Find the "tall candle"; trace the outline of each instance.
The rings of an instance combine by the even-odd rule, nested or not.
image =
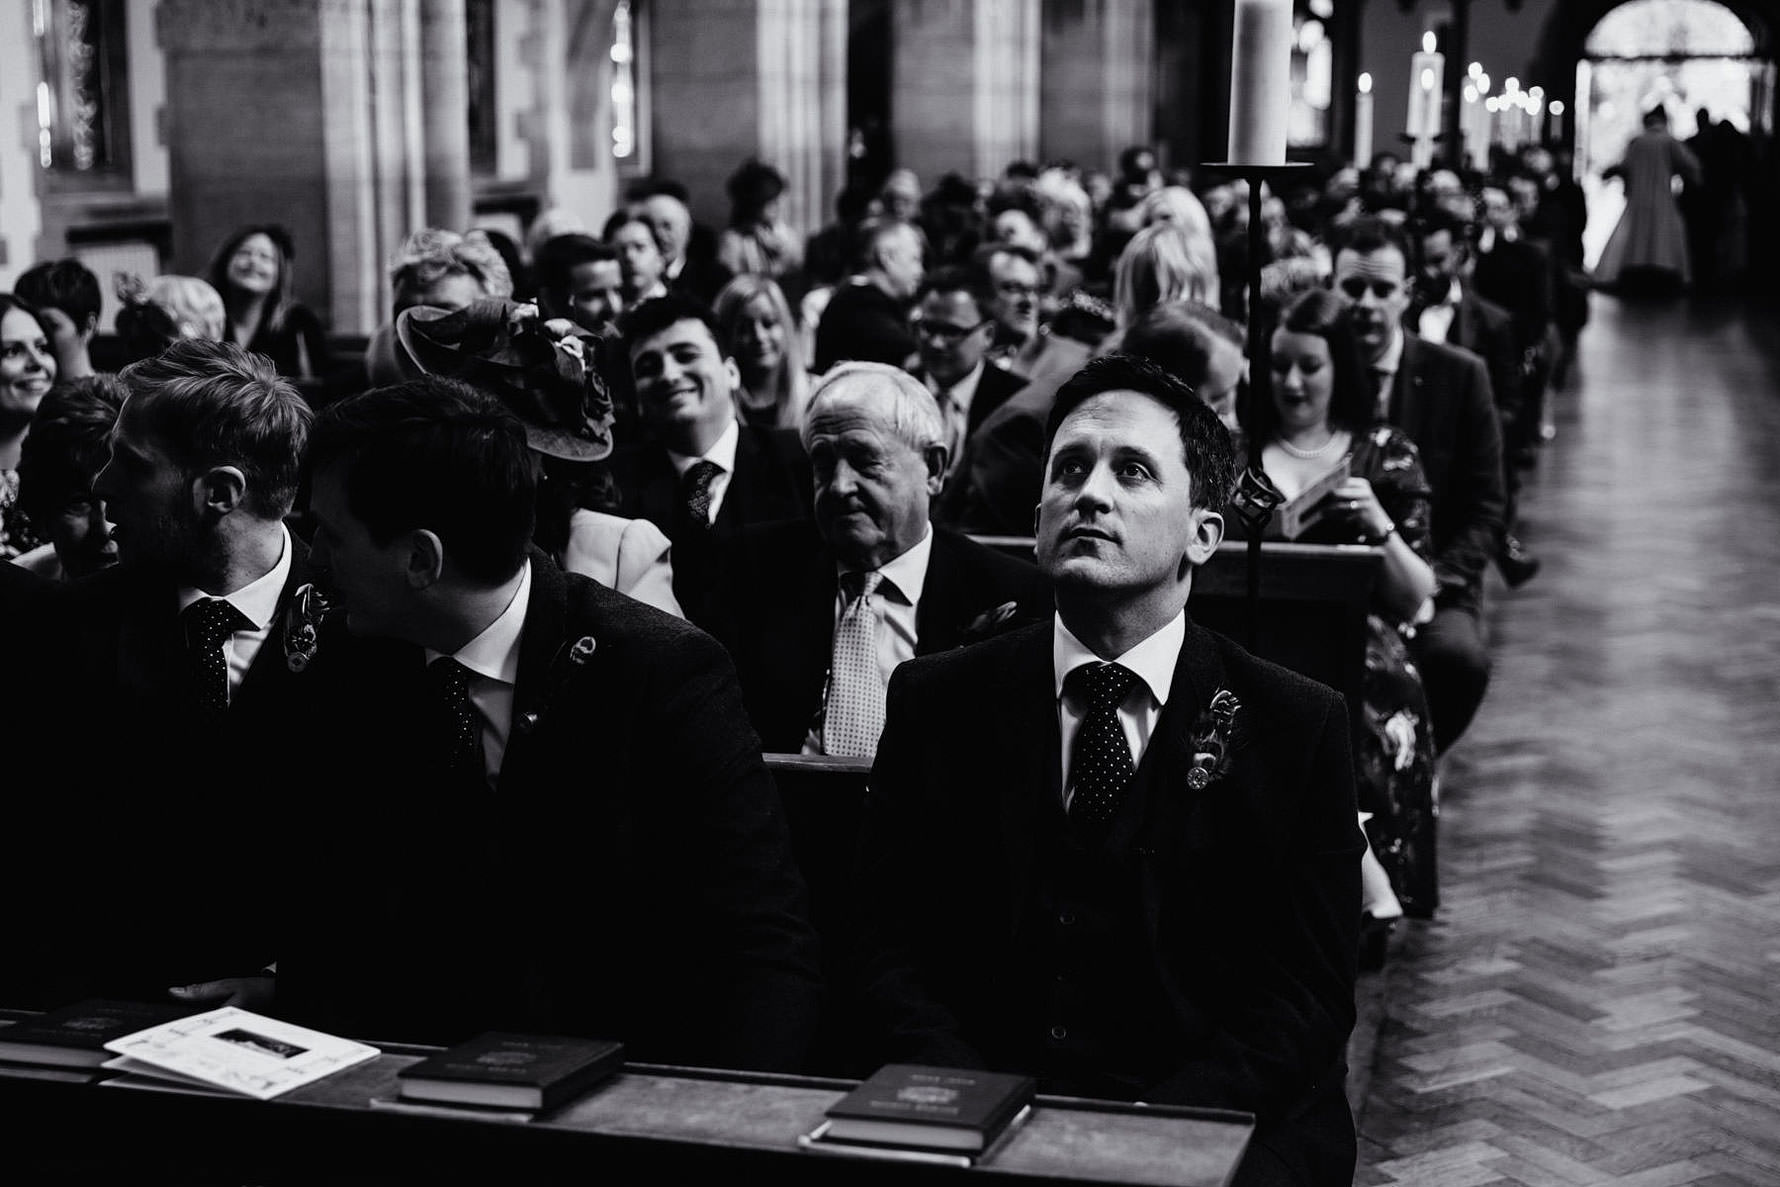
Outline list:
[[[1560,143],[1563,138],[1563,130],[1562,117],[1564,110],[1564,103],[1560,100],[1554,100],[1548,105],[1549,121],[1549,140],[1554,143]]]
[[[1293,0],[1236,0],[1232,65],[1228,160],[1237,164],[1280,165],[1285,163],[1289,98]]]
[[[1368,167],[1373,156],[1374,122],[1372,79],[1370,73],[1361,73],[1358,78],[1355,105],[1354,163],[1361,169]]]
[[[1435,51],[1436,40],[1433,32],[1424,34],[1421,51],[1412,56],[1409,105],[1405,132],[1416,143],[1437,136],[1441,130],[1440,107],[1444,70],[1444,56]]]

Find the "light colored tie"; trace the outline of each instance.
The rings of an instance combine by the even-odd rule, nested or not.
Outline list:
[[[849,596],[835,629],[831,661],[830,686],[823,725],[823,752],[832,756],[874,756],[885,718],[885,683],[879,668],[877,652],[878,608],[875,593],[884,576],[879,572],[843,574],[842,582]]]
[[[938,398],[945,421],[948,447],[947,474],[948,479],[959,465],[967,434],[967,416],[963,408],[952,394],[948,393]]]

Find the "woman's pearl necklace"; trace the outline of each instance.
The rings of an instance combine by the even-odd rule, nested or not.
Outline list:
[[[1341,440],[1340,433],[1332,433],[1329,439],[1322,445],[1313,449],[1303,449],[1282,438],[1276,439],[1276,444],[1290,456],[1303,460],[1313,460],[1326,456]]]

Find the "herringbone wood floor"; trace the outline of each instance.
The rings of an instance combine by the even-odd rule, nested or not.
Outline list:
[[[1492,690],[1474,727],[1449,758],[1441,836],[1443,910],[1435,922],[1409,927],[1393,960],[1370,1091],[1361,1118],[1360,1185],[1780,1185],[1780,658],[1780,318],[1684,305],[1635,306],[1598,296],[1582,342],[1580,375],[1554,400],[1558,430],[1523,498],[1524,537],[1546,566],[1536,580],[1511,594],[1495,583]]]

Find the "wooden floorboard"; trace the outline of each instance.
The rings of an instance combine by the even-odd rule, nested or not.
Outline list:
[[[1636,305],[1597,295],[1575,382],[1553,399],[1558,430],[1523,492],[1523,540],[1545,560],[1541,575],[1517,592],[1491,584],[1492,690],[1471,732],[1446,760],[1441,838],[1442,911],[1434,922],[1407,924],[1397,943],[1361,1107],[1358,1183],[1524,1187],[1601,1183],[1649,1187],[1780,1184],[1780,599],[1780,329],[1772,314],[1687,304]]]

